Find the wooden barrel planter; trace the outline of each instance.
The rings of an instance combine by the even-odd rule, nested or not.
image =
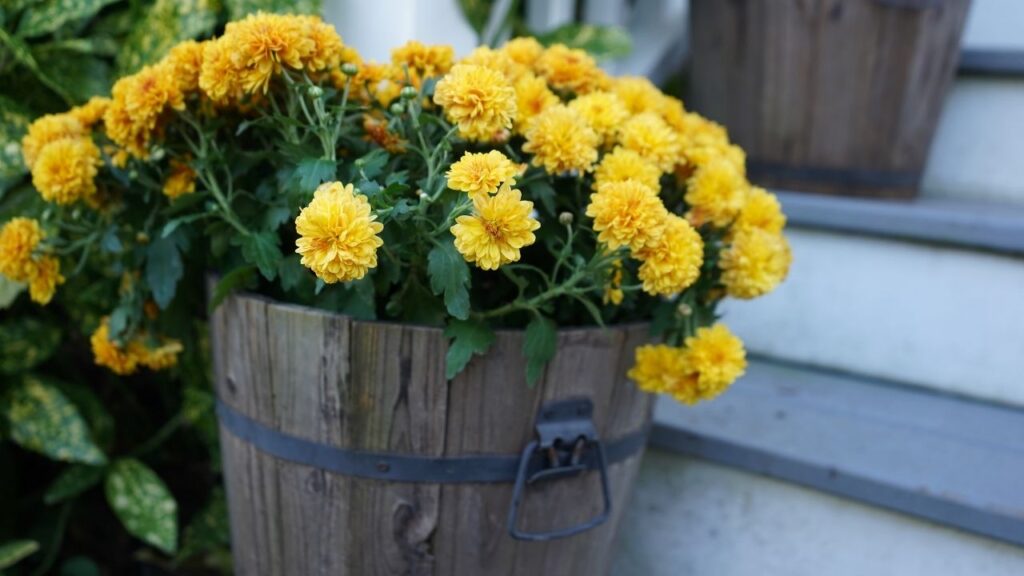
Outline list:
[[[240,575],[346,574],[359,575],[595,575],[608,573],[617,528],[637,472],[650,419],[652,401],[624,376],[634,360],[634,348],[648,340],[648,326],[564,330],[559,335],[557,353],[537,387],[526,387],[521,331],[499,331],[490,353],[474,359],[463,373],[450,382],[445,379],[446,339],[438,328],[364,321],[249,295],[230,296],[212,316],[212,337],[235,570]],[[569,536],[570,529],[601,519],[611,505],[604,523]]]
[[[795,190],[880,197],[909,197],[916,194],[943,103],[958,63],[960,40],[970,0],[692,0],[691,8],[692,69],[688,85],[688,104],[698,112],[726,125],[734,142],[747,150],[749,177],[758,184]]]

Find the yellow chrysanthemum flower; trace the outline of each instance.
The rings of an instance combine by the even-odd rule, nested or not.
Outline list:
[[[163,339],[160,345],[155,348],[146,348],[144,353],[138,359],[138,363],[154,371],[160,371],[173,367],[177,364],[179,355],[183,350],[183,346],[180,341],[173,339]]]
[[[636,349],[634,365],[626,375],[637,384],[638,388],[649,393],[667,393],[682,387],[682,383],[691,379],[683,349],[662,344],[641,346]]]
[[[137,371],[140,359],[145,356],[145,347],[137,341],[131,341],[122,346],[110,340],[109,331],[109,319],[105,317],[90,338],[95,363],[100,366],[104,366],[119,375],[130,375]]]
[[[731,243],[721,254],[719,265],[722,270],[722,281],[726,288],[727,294],[736,298],[747,299],[755,298],[770,292],[787,277],[792,258],[791,250],[784,236],[755,228],[741,229],[732,236]]]
[[[532,68],[545,49],[534,37],[518,37],[509,41],[499,49],[515,62],[527,68]]]
[[[598,156],[597,147],[600,143],[600,139],[596,132],[591,128],[580,113],[563,105],[554,105],[535,117],[527,129],[523,151],[534,155],[532,162],[535,166],[543,166],[548,173],[556,175],[571,171],[587,172],[591,169]]]
[[[519,63],[502,50],[495,50],[485,46],[479,46],[459,62],[460,65],[479,65],[500,72],[513,84],[523,77],[532,74],[530,68]]]
[[[720,394],[746,371],[746,357],[742,341],[734,335],[722,324],[716,324],[711,327],[701,327],[696,330],[696,334],[685,339],[684,346],[684,361],[692,377],[679,382],[671,392],[676,400],[689,404],[693,404],[701,400],[712,399]]]
[[[195,183],[197,175],[195,171],[188,163],[176,158],[171,160],[169,174],[163,185],[163,193],[169,198],[173,200],[183,195],[190,194],[195,191]]]
[[[613,250],[625,246],[634,251],[642,250],[647,244],[654,242],[661,233],[668,212],[655,191],[634,180],[605,183],[597,186],[597,191],[591,195],[585,214],[594,219],[593,229],[598,232],[598,240]]]
[[[95,195],[96,189],[95,180],[101,160],[99,148],[87,136],[73,139],[64,139],[53,142],[42,149],[32,170],[32,183],[46,201],[61,204],[69,204],[81,199]]]
[[[41,257],[32,263],[28,279],[30,299],[39,304],[45,305],[50,302],[58,286],[64,283],[65,279],[60,272],[60,263],[57,258],[48,255]]]
[[[655,166],[647,161],[638,153],[620,146],[604,156],[594,172],[595,187],[604,183],[619,182],[627,180],[633,180],[645,185],[656,192],[660,192],[660,181],[661,171]]]
[[[222,105],[239,100],[242,94],[239,76],[235,65],[233,48],[227,40],[219,39],[204,43],[202,61],[198,82],[199,87],[204,94],[215,103]]]
[[[89,129],[96,124],[101,121],[105,113],[111,102],[110,98],[95,96],[88,100],[85,104],[73,108],[66,113],[75,118],[82,124],[85,129]]]
[[[184,97],[168,64],[160,64],[152,66],[147,66],[135,74],[122,78],[115,83],[112,92],[112,101],[104,116],[104,123],[107,135],[117,144],[136,157],[146,157],[152,139],[160,128],[165,112],[171,109],[180,110],[184,109]]]
[[[674,97],[662,94],[655,104],[652,110],[661,116],[669,126],[678,132],[681,132],[686,123],[687,113],[682,101]],[[686,146],[686,142],[684,141],[684,150]]]
[[[308,50],[301,55],[304,69],[311,72],[318,72],[337,68],[344,58],[352,59],[352,54],[347,49],[333,25],[323,22],[319,17],[310,15],[303,15],[298,17],[305,36],[312,41],[311,45],[304,47]]]
[[[184,94],[194,93],[199,87],[199,77],[202,66],[205,43],[189,40],[178,44],[171,49],[163,61],[177,85],[177,89]]]
[[[746,202],[749,184],[743,176],[735,168],[731,162],[718,158],[709,161],[698,167],[687,183],[687,189],[684,198],[690,209],[687,215],[691,222],[698,226],[709,222],[719,227],[726,227],[739,214]]]
[[[493,150],[486,153],[465,153],[460,160],[452,164],[447,174],[449,188],[467,193],[471,195],[490,194],[497,192],[502,183],[512,181],[519,171],[519,167],[499,151]]]
[[[26,167],[32,169],[39,155],[45,146],[58,140],[79,138],[88,134],[87,127],[73,114],[49,114],[39,118],[31,124],[22,140],[22,155]]]
[[[280,73],[283,66],[298,70],[304,68],[304,58],[313,53],[316,47],[303,18],[294,16],[260,13],[248,15],[245,19],[228,23],[224,35],[217,41],[225,43],[230,47],[233,61],[241,88],[248,93],[266,93],[271,77]]]
[[[533,231],[541,226],[531,215],[534,203],[521,200],[521,192],[505,184],[494,196],[478,195],[473,198],[474,211],[472,215],[459,216],[450,230],[455,238],[454,245],[467,262],[475,263],[482,270],[494,270],[507,263],[519,261],[521,249],[534,243],[536,239]]]
[[[623,124],[619,133],[619,143],[627,149],[633,150],[664,172],[670,172],[681,158],[682,144],[679,137],[660,116],[652,112],[644,112],[631,118]]]
[[[460,136],[470,140],[487,142],[498,138],[503,132],[511,129],[516,110],[515,92],[509,81],[501,72],[481,66],[458,64],[444,78],[437,83],[434,96],[434,102],[442,107],[448,119],[458,126]]]
[[[629,113],[624,105],[614,93],[597,91],[580,96],[570,102],[568,106],[580,113],[606,144],[613,142],[619,128],[629,117]]]
[[[662,105],[662,101],[665,97],[659,89],[646,78],[634,76],[624,76],[613,79],[612,89],[631,114],[638,114],[648,111],[657,111]]]
[[[684,219],[671,213],[666,219],[660,235],[650,244],[635,254],[642,262],[638,274],[645,292],[654,295],[669,295],[681,292],[693,284],[699,278],[704,255],[704,247],[700,234]]]
[[[33,254],[39,244],[43,240],[44,236],[38,221],[29,218],[17,217],[7,222],[0,230],[0,274],[16,282],[26,282],[34,265]]]
[[[615,259],[612,264],[612,268],[605,284],[602,300],[605,305],[613,305],[617,306],[621,304],[624,298],[624,292],[621,287],[623,278],[623,265],[621,259]]]
[[[376,219],[365,196],[355,194],[352,184],[344,185],[339,182],[331,182],[319,185],[310,204],[302,209],[295,222],[298,235],[296,252],[302,256],[301,263],[312,271],[326,283],[347,282],[360,279],[365,276],[368,270],[377,267],[376,251],[384,243],[378,236],[384,227]]]
[[[752,186],[749,190],[745,203],[737,218],[732,224],[731,232],[735,233],[740,230],[754,228],[763,230],[772,234],[780,234],[785,225],[786,218],[782,211],[781,206],[776,196],[760,187]]]
[[[578,95],[609,88],[610,80],[606,73],[598,67],[595,60],[583,50],[569,48],[561,44],[555,44],[546,49],[535,62],[535,69],[557,91],[574,93]]]
[[[525,134],[529,125],[535,117],[545,110],[560,103],[560,99],[549,89],[547,83],[544,79],[527,74],[520,78],[515,84],[514,88],[516,96],[517,111],[515,119],[515,131],[519,134]]]
[[[357,74],[351,80],[350,97],[359,102],[368,103],[375,101],[382,106],[387,106],[399,96],[402,87],[403,75],[402,70],[391,64],[380,64],[373,61],[359,65]],[[340,89],[344,88],[344,82],[335,85]]]
[[[392,50],[391,54],[392,64],[400,68],[407,68],[416,86],[424,78],[441,76],[451,69],[454,59],[454,49],[449,45],[426,45],[415,40],[411,40],[401,47]]]

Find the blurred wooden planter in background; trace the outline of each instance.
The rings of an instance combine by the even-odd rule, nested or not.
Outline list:
[[[916,194],[941,109],[957,64],[961,36],[970,0],[693,0],[691,9],[692,69],[689,84],[689,105],[698,112],[726,125],[734,142],[747,150],[749,176],[760,185],[803,191],[870,196],[910,197]]]
[[[651,400],[624,376],[634,360],[634,348],[648,340],[648,326],[561,330],[556,354],[536,388],[525,386],[521,331],[499,331],[490,353],[474,359],[463,373],[450,382],[445,379],[446,339],[438,328],[363,321],[248,295],[230,296],[213,314],[212,335],[221,424],[221,437],[236,574],[370,574],[504,575],[521,574],[596,575],[608,573],[615,535],[639,464],[650,420]],[[535,437],[535,424],[552,401],[585,396],[593,402],[592,425],[605,447],[611,514],[601,526],[573,536],[541,542],[513,539],[507,525],[514,487],[511,480],[486,482],[400,481],[386,479],[406,468],[403,458],[456,460],[479,455],[497,456],[517,470],[521,452]],[[518,529],[533,532],[564,528],[601,515],[603,508],[601,473],[594,470],[525,486]],[[330,469],[367,463],[368,471],[349,474]],[[487,466],[471,465],[472,472],[487,473]]]

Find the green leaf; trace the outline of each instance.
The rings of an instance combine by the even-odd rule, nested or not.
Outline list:
[[[15,60],[31,72],[37,79],[69,104],[73,104],[74,100],[65,88],[62,83],[56,81],[47,73],[40,68],[28,46],[20,39],[10,35],[0,26],[0,44],[6,46]]]
[[[601,26],[577,23],[569,23],[549,32],[537,36],[538,41],[545,45],[560,43],[570,47],[584,50],[598,60],[622,57],[629,54],[632,49],[632,41],[627,31],[621,27],[613,26]]]
[[[92,560],[84,556],[74,556],[63,562],[60,569],[59,576],[101,576],[100,570],[97,564]]]
[[[8,308],[22,292],[26,289],[27,285],[23,283],[17,283],[10,280],[0,274],[0,310]],[[0,371],[4,371],[1,366]],[[3,345],[0,345],[1,350]]]
[[[16,564],[20,561],[35,553],[39,548],[38,542],[30,540],[15,540],[0,544],[0,570],[10,567]]]
[[[557,337],[557,327],[553,321],[538,314],[527,326],[524,337],[523,353],[527,361],[526,376],[528,386],[534,386],[543,374],[545,366],[553,357],[556,351]]]
[[[71,21],[89,18],[96,14],[105,6],[118,0],[44,0],[29,7],[21,17],[17,32],[20,37],[34,37],[55,31]]]
[[[0,374],[13,375],[29,371],[52,356],[61,342],[61,330],[59,326],[45,323],[39,319],[29,316],[16,316],[0,324]]]
[[[155,301],[160,309],[167,309],[174,297],[178,283],[184,274],[184,268],[178,247],[173,237],[161,237],[152,241],[146,252],[147,256],[145,271],[145,278],[151,290]]]
[[[105,470],[103,467],[82,465],[74,465],[67,468],[53,481],[44,494],[44,502],[49,505],[55,504],[74,497],[88,490],[99,483],[103,476]]]
[[[302,265],[300,256],[295,253],[281,259],[278,270],[281,288],[286,291],[291,291],[300,285],[305,279],[309,278],[310,271]]]
[[[149,467],[136,459],[126,458],[115,461],[106,477],[105,490],[108,503],[122,524],[129,533],[169,554],[173,554],[177,548],[177,504],[164,483]]]
[[[467,22],[476,33],[481,38],[486,27],[496,0],[459,0],[458,4]]]
[[[245,265],[236,268],[221,278],[215,285],[209,306],[210,311],[215,310],[223,301],[228,296],[235,291],[242,288],[250,289],[255,287],[256,283],[256,267],[251,265]]]
[[[25,133],[30,122],[30,115],[23,107],[8,98],[0,96],[0,141],[5,143],[0,149],[0,179],[7,179],[19,177],[27,171],[22,161],[21,140]]]
[[[213,490],[207,503],[192,519],[184,532],[183,543],[178,558],[179,562],[208,551],[229,546],[229,531],[227,503],[224,490],[218,487]]]
[[[529,198],[538,200],[545,209],[549,215],[556,215],[556,192],[549,182],[545,180],[534,182],[529,185]]]
[[[60,80],[62,86],[69,96],[76,102],[84,102],[93,96],[109,94],[112,83],[112,66],[106,61],[95,56],[53,51],[43,51],[35,50],[33,53],[40,68],[47,71],[49,75]]]
[[[489,350],[495,339],[494,333],[485,323],[473,320],[451,320],[445,330],[445,336],[451,339],[446,357],[446,377],[450,380],[457,376],[465,367],[474,355],[482,355]]]
[[[248,14],[261,10],[266,12],[310,14],[319,14],[321,10],[321,0],[223,0],[224,5],[227,9],[229,20],[237,20]]]
[[[298,184],[301,192],[305,194],[312,193],[321,183],[333,180],[336,176],[336,164],[330,160],[319,158],[305,158],[296,167],[293,177],[298,180]]]
[[[101,450],[94,444],[85,421],[74,404],[55,386],[33,376],[26,376],[21,383],[13,388],[7,397],[5,413],[10,427],[9,433],[12,440],[23,448],[37,452],[56,460],[89,464],[103,464],[107,461]]]
[[[283,255],[278,245],[279,240],[277,234],[270,232],[261,232],[250,234],[241,238],[242,255],[247,262],[255,264],[266,279],[272,281],[276,276],[278,267]]]
[[[117,68],[122,75],[133,72],[145,64],[153,63],[164,55],[178,42],[208,35],[212,32],[217,22],[218,0],[156,0],[141,20],[135,22],[117,57]]]
[[[454,246],[452,241],[449,237],[435,246],[428,255],[428,270],[431,288],[435,295],[444,294],[444,303],[450,315],[463,321],[469,317],[470,309],[470,301],[468,289],[470,278],[470,271],[464,259]]]
[[[369,180],[378,176],[388,161],[389,155],[387,151],[379,148],[376,148],[354,161],[353,165],[356,174],[360,176],[365,180]]]

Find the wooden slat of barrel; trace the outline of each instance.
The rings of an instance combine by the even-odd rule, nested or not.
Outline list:
[[[559,333],[559,351],[537,388],[526,388],[520,332],[501,332],[487,359],[475,359],[464,374],[449,383],[444,380],[445,339],[439,329],[365,322],[248,296],[232,296],[214,313],[212,324],[219,396],[232,407],[288,434],[351,449],[438,456],[483,453],[515,454],[531,439],[535,414],[543,401],[587,394],[595,401],[595,425],[606,440],[636,430],[649,420],[651,400],[625,379],[635,346],[647,340],[645,325],[609,330],[578,330]],[[221,430],[237,574],[600,574],[608,571],[612,540],[639,462],[639,455],[610,468],[615,513],[609,523],[588,533],[549,543],[518,542],[508,536],[505,524],[512,488],[510,484],[445,485],[389,482],[346,477],[270,457]],[[524,528],[543,530],[583,521],[600,510],[598,474],[588,473],[585,477],[542,485],[529,491],[523,512]]]
[[[944,99],[953,76],[969,0],[941,0],[917,3],[922,7],[894,6],[886,0],[693,0],[691,17],[693,60],[688,103],[692,108],[727,126],[734,141],[747,151],[755,180],[760,184],[801,190],[881,196],[909,196],[916,192],[914,184],[837,183],[819,174],[823,168],[832,179],[843,174],[864,177],[883,175],[912,180],[921,175]],[[819,173],[794,176],[793,170],[813,169]]]

